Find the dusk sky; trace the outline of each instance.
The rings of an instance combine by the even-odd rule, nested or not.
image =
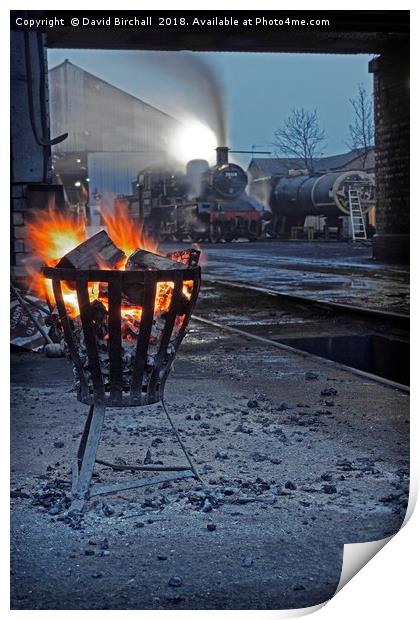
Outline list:
[[[213,125],[218,95],[223,100],[228,144],[233,149],[249,150],[252,145],[258,145],[257,150],[270,150],[274,132],[294,107],[317,108],[321,123],[325,128],[328,142],[324,154],[329,155],[347,151],[345,142],[348,137],[348,126],[352,119],[352,110],[349,99],[356,95],[358,83],[363,83],[368,93],[372,92],[372,76],[368,72],[368,62],[371,57],[366,55],[315,55],[305,54],[146,52],[71,50],[50,50],[48,55],[50,68],[67,59],[92,73],[176,117],[197,116]],[[202,60],[211,70],[218,87],[206,83],[206,72],[201,70]],[[247,167],[251,156],[238,156],[237,160]]]

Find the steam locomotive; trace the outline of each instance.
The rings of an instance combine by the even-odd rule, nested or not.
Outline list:
[[[307,171],[290,171],[288,175],[276,176],[254,181],[251,189],[256,197],[269,196],[269,203],[272,213],[272,218],[266,232],[275,237],[289,237],[293,226],[303,227],[307,216],[321,216],[325,218],[325,227],[336,227],[341,237],[344,219],[350,215],[349,192],[351,188],[358,191],[362,213],[365,217],[375,205],[375,187],[373,175],[361,170],[346,170],[348,171],[329,172],[309,175]]]
[[[137,181],[140,217],[143,222],[144,232],[161,241],[176,239],[181,241],[187,238],[197,241],[208,241],[215,243],[223,240],[229,242],[242,236],[252,241],[258,239],[261,235],[264,221],[270,219],[271,215],[256,198],[250,196],[245,192],[248,182],[247,174],[241,167],[228,161],[228,147],[217,147],[217,164],[211,168],[206,160],[197,159],[189,161],[185,171],[157,168],[147,168],[139,173]]]

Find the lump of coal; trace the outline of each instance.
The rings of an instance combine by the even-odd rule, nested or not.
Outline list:
[[[259,404],[257,400],[249,400],[247,404],[248,408],[258,408],[259,406]]]
[[[182,578],[179,576],[175,575],[171,577],[168,582],[168,585],[172,587],[178,587],[182,586],[183,582]]]
[[[172,252],[167,254],[166,256],[173,261],[176,261],[184,264],[190,267],[194,267],[198,265],[201,252],[199,250],[192,248],[186,249]]]
[[[252,567],[253,563],[253,559],[249,557],[247,557],[242,560],[242,567],[248,568]]]
[[[331,387],[329,388],[327,388],[321,391],[321,396],[336,396],[338,393],[336,389]]]
[[[100,269],[105,267],[112,268],[118,265],[125,257],[124,251],[118,249],[104,229],[77,246],[65,255],[56,266],[60,268],[72,268],[81,270],[96,269]]]

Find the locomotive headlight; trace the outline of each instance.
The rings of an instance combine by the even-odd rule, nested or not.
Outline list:
[[[215,151],[217,144],[216,134],[207,126],[197,121],[192,122],[183,124],[179,131],[175,135],[171,147],[171,152],[174,157],[183,163],[186,163],[192,159],[200,159],[213,160],[215,156]]]

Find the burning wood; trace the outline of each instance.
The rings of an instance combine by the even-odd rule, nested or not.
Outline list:
[[[116,268],[126,257],[123,251],[116,246],[104,229],[81,243],[61,258],[57,265],[60,268],[72,268],[82,270],[110,268]]]
[[[142,249],[137,249],[134,253],[129,256],[126,265],[126,270],[152,270],[150,269],[159,270],[174,270],[185,269],[187,268],[187,264],[170,259]]]

